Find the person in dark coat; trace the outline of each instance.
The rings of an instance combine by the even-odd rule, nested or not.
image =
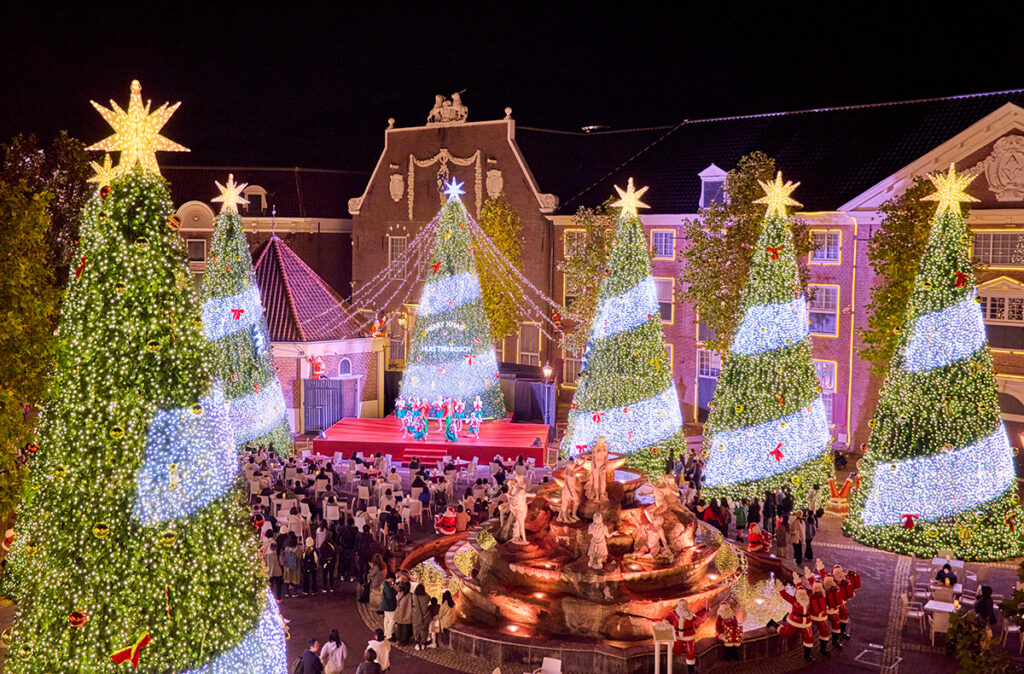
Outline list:
[[[763,529],[773,534],[775,533],[776,505],[776,498],[774,493],[770,491],[765,491],[764,500],[762,511],[762,517],[763,521],[762,528]]]
[[[748,525],[749,527],[749,523],[756,523],[760,525],[761,521],[761,504],[757,498],[752,498],[748,508],[747,519]]]
[[[996,614],[996,609],[993,597],[993,590],[991,586],[984,585],[981,589],[981,597],[979,597],[975,605],[974,610],[985,622],[989,634],[991,635],[992,626],[996,624],[997,619]]]
[[[935,580],[938,582],[945,583],[951,586],[956,584],[958,581],[957,575],[953,572],[950,564],[947,562],[937,574]],[[991,595],[991,588],[989,588],[990,593]]]
[[[789,519],[794,507],[794,499],[790,489],[787,485],[784,489],[778,501],[777,508],[777,513],[780,518]]]
[[[308,647],[303,653],[302,658],[302,674],[322,674],[323,670],[323,666],[318,654],[319,646],[319,641],[315,638],[310,638],[307,643]]]

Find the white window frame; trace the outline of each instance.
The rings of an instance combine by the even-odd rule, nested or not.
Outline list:
[[[658,260],[675,260],[676,231],[673,229],[659,228],[650,230],[650,242],[653,259]],[[663,251],[661,247],[657,245],[658,235],[667,235],[669,239],[667,247],[667,252]]]
[[[199,238],[186,239],[186,246],[188,254],[188,261],[191,263],[203,263],[207,262],[207,239]],[[193,259],[191,252],[191,246],[196,243],[202,243],[202,257],[199,259]]]
[[[836,361],[824,360],[814,360],[813,362],[819,385],[822,389],[821,395],[827,419],[829,426],[834,426],[833,411],[834,396],[836,389],[836,377],[837,365]]]
[[[568,228],[563,231],[563,235],[562,239],[563,247],[562,255],[563,259],[568,258],[570,251],[586,236],[586,230],[581,228]]]
[[[811,233],[814,238],[816,248],[811,251],[809,263],[819,265],[837,265],[841,264],[842,251],[842,231],[835,229],[812,229]],[[825,238],[825,242],[819,245],[817,239],[819,235]],[[834,246],[828,244],[832,237],[836,237]],[[834,256],[826,253],[834,252]]]
[[[814,299],[808,301],[808,311],[809,315],[813,313],[824,314],[834,314],[835,318],[835,330],[831,333],[814,331],[812,324],[811,334],[829,337],[838,337],[839,333],[840,299],[840,289],[838,285],[832,284],[808,284],[815,289],[814,295]],[[824,295],[822,289],[828,289],[834,292],[834,308],[815,308],[814,304],[821,301]]]
[[[697,348],[697,372],[698,378],[708,378],[717,380],[721,374],[721,355],[716,351],[708,349]]]
[[[663,325],[674,325],[674,319],[675,306],[674,295],[674,291],[675,279],[671,277],[654,277],[655,287],[658,294],[659,312],[659,316],[663,304],[668,304],[670,308],[668,320],[661,316]],[[663,300],[661,297],[660,289],[664,288],[665,282],[668,282],[668,288],[669,296],[668,300]]]
[[[517,362],[521,365],[529,365],[540,366],[541,355],[543,344],[543,335],[540,329],[539,323],[533,322],[525,322],[520,325],[520,329],[517,338]],[[523,351],[523,328],[528,326],[537,330],[537,351]],[[535,362],[524,362],[524,357],[529,361],[537,360]]]
[[[581,359],[574,356],[569,352],[563,349],[563,361],[562,384],[565,387],[576,388],[581,368]]]
[[[712,202],[706,198],[709,186],[716,184],[720,185],[719,189],[721,194],[721,202],[724,203],[727,197],[725,192],[726,186],[727,172],[713,163],[697,175],[701,181],[701,188],[699,200],[699,208],[705,208]]]
[[[1024,230],[980,230],[972,232],[972,248],[971,253],[973,261],[995,268],[1005,268],[1018,269],[1024,267],[1024,261],[1014,263],[1014,256],[1024,234]],[[993,252],[998,244],[998,254]]]
[[[387,234],[387,264],[389,268],[394,261],[404,255],[408,247],[408,235],[395,235]],[[392,270],[390,278],[393,280],[402,280],[407,278],[407,260],[399,269]],[[401,251],[396,256],[394,253],[394,244],[399,241],[403,242]]]
[[[407,329],[402,327],[397,319],[389,321],[388,330],[388,359],[394,361],[405,361],[407,357]]]

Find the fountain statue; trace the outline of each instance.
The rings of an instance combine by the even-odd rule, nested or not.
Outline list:
[[[607,543],[610,533],[608,529],[603,522],[603,518],[600,512],[594,514],[592,522],[588,528],[588,532],[590,539],[588,556],[589,560],[589,568],[596,570],[602,570],[608,557],[608,547]]]
[[[527,516],[527,489],[522,475],[516,475],[510,488],[509,498],[510,512],[513,522],[513,530],[512,543],[519,545],[527,545],[525,524]]]
[[[556,478],[556,482],[561,488],[558,522],[579,522],[578,509],[581,499],[581,486],[576,474],[577,466],[575,461],[570,461],[565,467],[562,479]]]

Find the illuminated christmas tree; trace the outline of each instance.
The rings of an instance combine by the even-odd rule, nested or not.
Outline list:
[[[119,672],[128,661],[144,672],[285,672],[284,627],[260,565],[253,528],[236,478],[238,467],[226,401],[213,376],[201,319],[166,184],[140,157],[139,144],[151,143],[167,115],[149,115],[133,82],[131,106],[111,123],[125,139],[111,148],[134,161],[89,201],[82,217],[79,266],[70,283],[59,323],[58,360],[8,560],[4,589],[18,606],[4,665],[9,672]]]
[[[800,284],[792,236],[786,213],[786,206],[799,204],[789,196],[799,183],[782,182],[781,172],[774,181],[760,182],[767,195],[754,203],[767,203],[765,220],[751,260],[750,278],[741,295],[738,326],[725,357],[704,432],[707,458],[703,481],[710,493],[736,499],[762,495],[764,491],[790,485],[799,506],[806,491],[814,482],[822,486],[833,473],[826,451],[831,437],[812,357],[807,301]]]
[[[462,184],[452,179],[446,186],[447,200],[439,215],[440,219],[430,256],[406,370],[402,379],[401,394],[408,399],[416,397],[432,402],[439,397],[463,398],[470,411],[476,395],[481,397],[484,418],[502,418],[507,414],[498,378],[498,368],[475,265],[472,240],[467,227],[467,214],[460,198]]]
[[[291,455],[293,448],[292,436],[286,413],[286,407],[280,383],[274,371],[268,332],[250,254],[236,204],[249,203],[241,194],[247,183],[235,184],[232,174],[224,187],[216,183],[222,194],[213,201],[222,203],[222,210],[217,218],[210,258],[203,280],[203,318],[206,337],[214,343],[214,373],[222,383],[229,404],[235,441],[242,448],[247,443],[272,446],[280,455]]]
[[[637,207],[647,207],[640,200],[647,188],[636,191],[630,178],[626,191],[616,187],[621,199],[611,205],[620,208],[607,268],[599,290],[597,309],[589,331],[584,363],[570,410],[566,437],[569,451],[575,454],[591,449],[598,438],[604,436],[612,451],[629,455],[628,464],[645,470],[661,472],[670,450],[678,454],[685,445],[679,401],[666,351],[659,306],[646,239],[637,211]]]
[[[845,524],[847,532],[866,544],[899,552],[930,556],[943,549],[962,559],[1001,559],[1020,556],[1024,550],[1012,452],[1000,414],[995,375],[970,260],[969,233],[960,211],[960,203],[975,200],[963,191],[976,175],[956,173],[952,165],[948,173],[928,176],[938,191],[925,199],[939,202],[930,236],[919,266],[897,352],[894,356],[873,417],[865,456],[860,465],[862,481]]]

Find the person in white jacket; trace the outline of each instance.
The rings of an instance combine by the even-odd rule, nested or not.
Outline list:
[[[345,660],[347,656],[347,646],[344,642],[340,640],[338,629],[332,629],[327,641],[322,645],[319,655],[323,668],[324,674],[341,674],[345,666]]]

